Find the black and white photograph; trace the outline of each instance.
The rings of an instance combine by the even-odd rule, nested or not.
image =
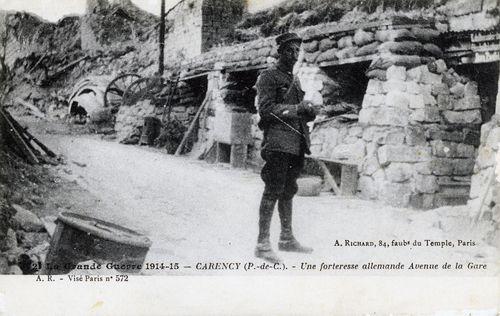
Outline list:
[[[395,315],[500,316],[500,172],[498,167],[500,135],[500,0],[0,0],[0,315]],[[117,296],[107,301],[98,295],[111,292]],[[70,291],[81,300],[62,300]],[[37,294],[48,299],[36,307]],[[165,298],[159,294],[161,288],[169,289]]]

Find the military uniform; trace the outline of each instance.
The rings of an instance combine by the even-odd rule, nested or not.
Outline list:
[[[256,84],[259,112],[261,119],[258,126],[264,131],[261,155],[265,162],[261,175],[265,187],[260,206],[259,235],[255,256],[265,258],[265,252],[272,252],[269,241],[269,234],[270,224],[274,207],[277,200],[281,224],[281,230],[279,246],[280,250],[289,251],[310,252],[312,249],[300,246],[293,236],[291,223],[292,215],[292,200],[298,189],[296,181],[304,165],[304,155],[309,153],[310,140],[307,122],[315,118],[314,111],[302,102],[304,95],[298,78],[279,63],[260,73]]]

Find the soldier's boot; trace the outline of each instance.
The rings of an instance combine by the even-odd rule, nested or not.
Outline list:
[[[254,253],[256,257],[267,261],[273,263],[279,263],[282,261],[271,248],[270,239],[270,228],[272,216],[276,200],[263,197],[260,204],[259,213],[259,233],[257,245]]]
[[[278,207],[280,218],[281,226],[281,230],[280,239],[278,244],[279,250],[289,252],[310,253],[314,252],[312,248],[301,245],[295,238],[292,231],[292,199],[284,200],[286,199],[280,199],[278,202]]]

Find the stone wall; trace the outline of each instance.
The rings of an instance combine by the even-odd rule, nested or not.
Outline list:
[[[493,221],[494,227],[494,231],[492,235],[487,238],[495,245],[500,245],[500,182],[497,168],[498,148],[500,141],[500,115],[494,115],[490,121],[484,124],[481,128],[481,142],[474,168],[474,173],[472,177],[470,196],[468,207],[472,216],[478,216],[480,207],[482,202],[483,221],[485,219]]]

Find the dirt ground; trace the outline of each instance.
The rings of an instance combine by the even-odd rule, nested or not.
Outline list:
[[[263,262],[252,257],[257,235],[258,207],[263,186],[258,173],[248,170],[235,170],[224,164],[214,164],[168,155],[160,150],[144,147],[124,145],[102,139],[98,136],[69,133],[66,124],[44,123],[31,120],[28,124],[32,132],[55,151],[65,156],[67,164],[49,168],[65,185],[58,186],[46,198],[45,205],[39,215],[56,215],[62,211],[82,213],[128,227],[148,236],[153,243],[145,262],[178,262],[181,267],[188,265],[194,268],[174,271],[166,270],[147,270],[143,274],[198,274],[209,275],[225,273],[247,274],[256,273],[282,274],[387,275],[438,275],[473,276],[496,275],[499,268],[498,251],[483,241],[489,228],[483,225],[470,230],[466,207],[447,207],[429,211],[422,211],[389,207],[378,202],[366,201],[351,197],[338,197],[330,193],[323,193],[318,197],[296,197],[294,201],[294,228],[296,237],[304,244],[315,248],[311,255],[277,252],[289,268],[285,271],[271,271],[235,272],[215,270],[205,271],[194,269],[196,263],[219,262]],[[398,263],[439,264],[440,270],[351,270],[307,271],[301,270],[301,263],[319,264],[363,264],[370,263]],[[347,239],[358,241],[388,242],[389,247],[338,247],[334,245],[336,239],[342,243]],[[276,211],[272,224],[272,241],[276,246],[279,233],[279,220]],[[454,247],[425,246],[425,239],[435,241],[453,241]],[[422,241],[422,247],[402,246],[390,246],[392,241]],[[456,262],[463,264],[463,269],[442,270],[441,266],[446,262],[454,266]],[[467,269],[469,263],[487,263],[487,269]],[[457,246],[457,239],[475,242],[475,246]]]

